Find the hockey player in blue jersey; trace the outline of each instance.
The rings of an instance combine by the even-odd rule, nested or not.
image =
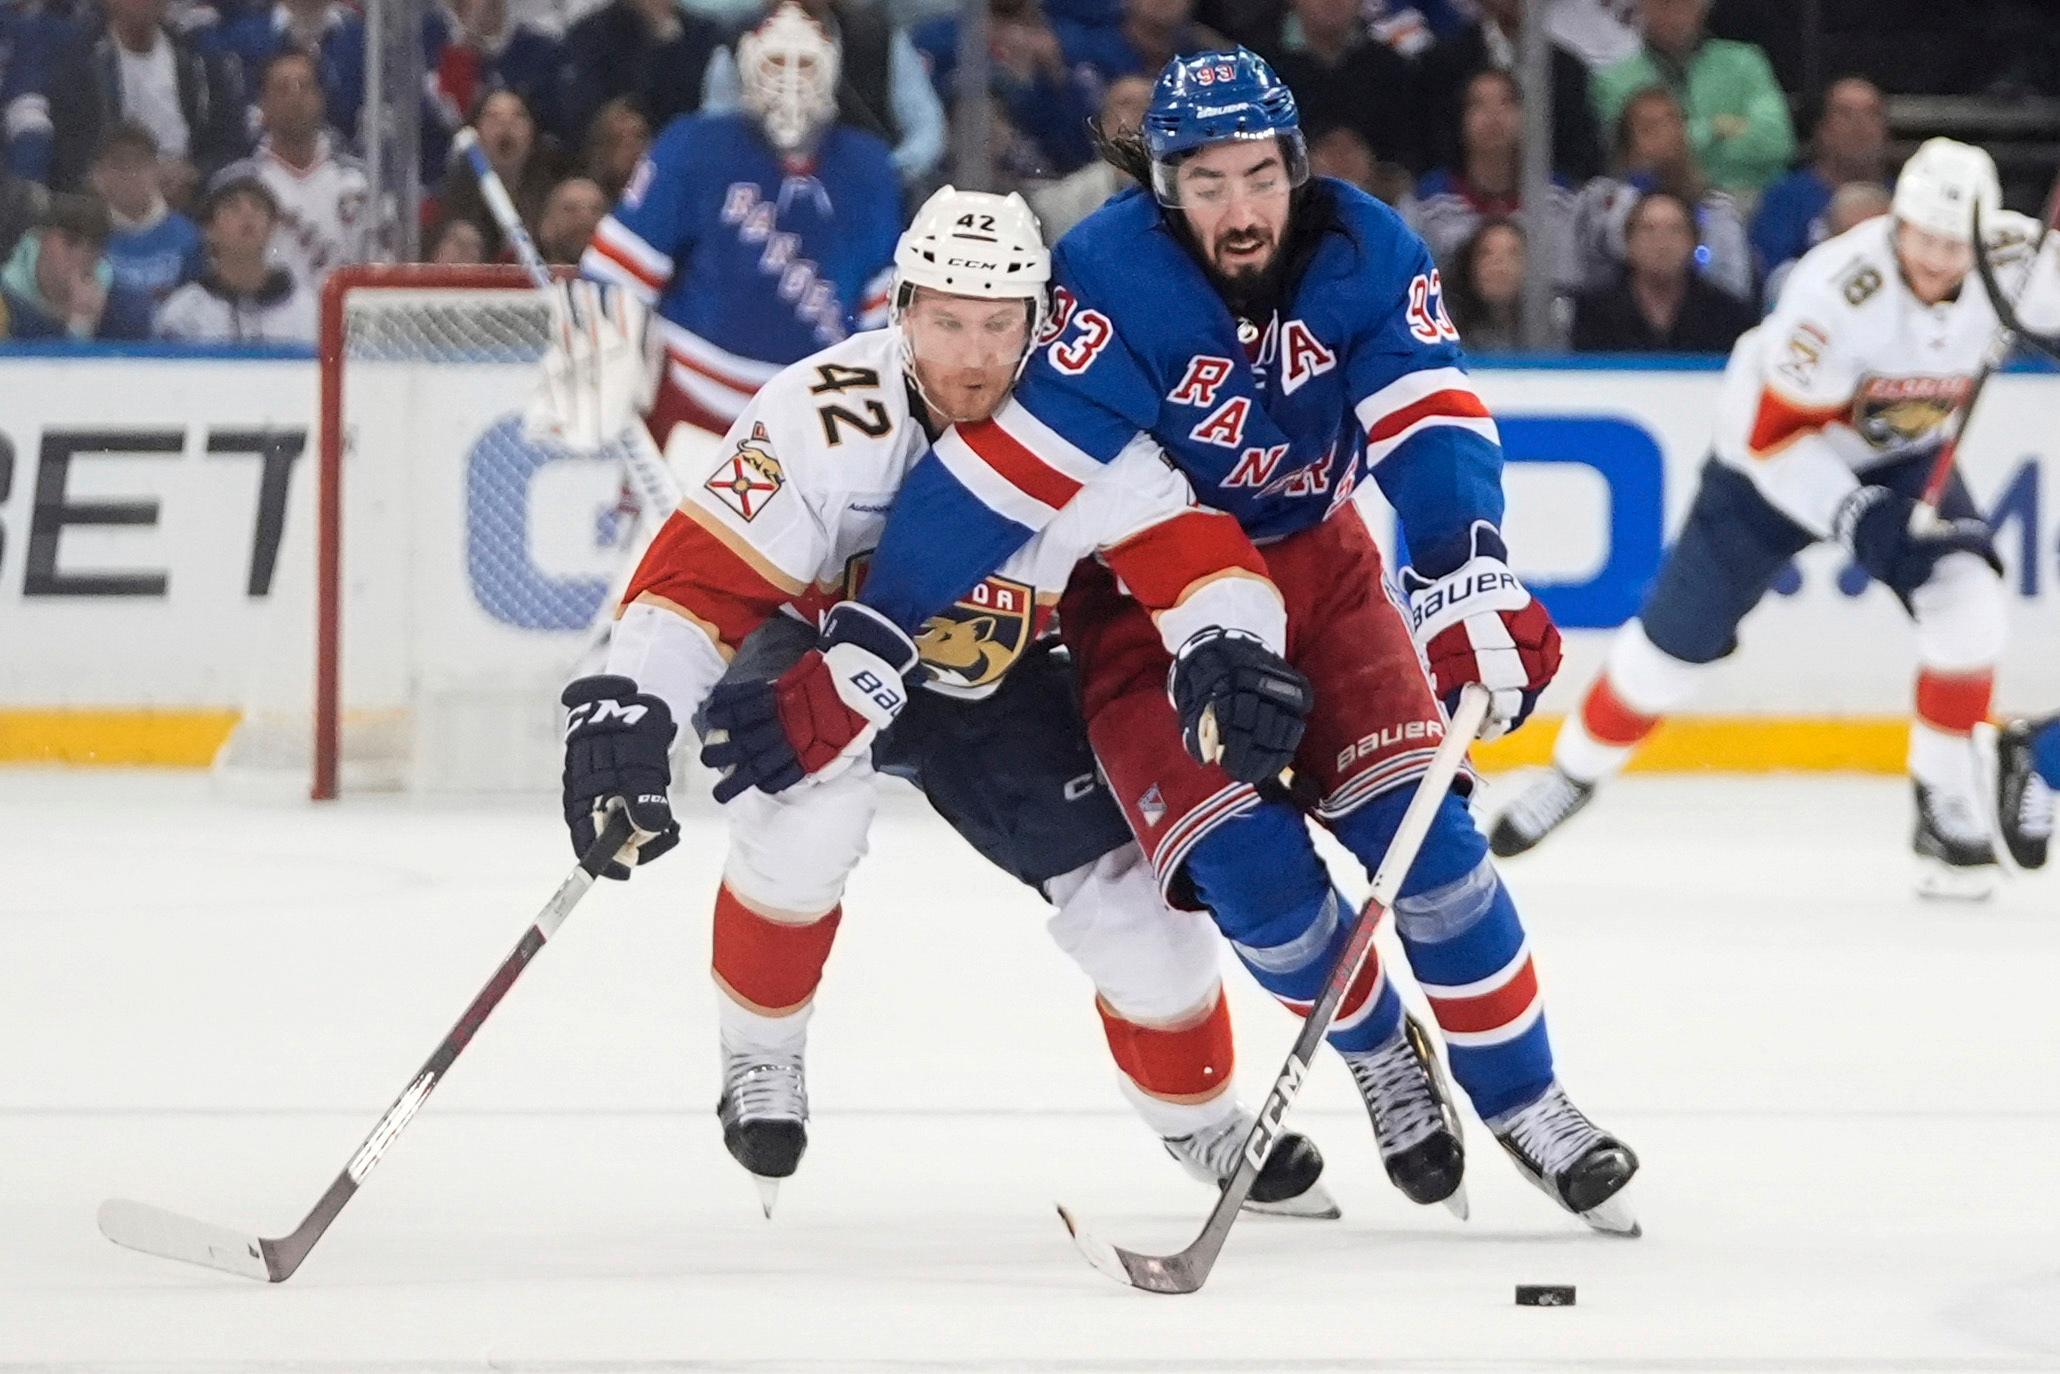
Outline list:
[[[874,135],[835,122],[838,55],[825,32],[797,6],[788,3],[738,41],[744,108],[740,113],[681,116],[663,130],[580,262],[585,275],[622,286],[656,311],[669,357],[651,425],[658,436],[685,422],[719,440],[756,391],[781,368],[861,330],[886,324],[892,259],[902,224],[901,184],[886,144]]]
[[[1978,723],[1973,732],[1978,769],[1983,773],[1981,795],[2000,858],[2018,870],[2030,871],[2044,868],[2054,827],[2056,796],[2060,796],[2060,713],[2042,718],[2013,719],[1998,727]]]
[[[1169,659],[1149,621],[1102,566],[1082,564],[1060,609],[1098,759],[1170,901],[1207,907],[1256,978],[1289,1007],[1307,1010],[1345,943],[1352,913],[1322,867],[1306,823],[1313,816],[1374,871],[1445,726],[1438,704],[1476,681],[1492,690],[1491,734],[1520,725],[1559,663],[1558,631],[1504,561],[1500,447],[1494,422],[1470,385],[1427,250],[1388,208],[1339,181],[1309,178],[1293,97],[1259,58],[1241,50],[1176,59],[1161,74],[1140,136],[1106,151],[1145,187],[1118,197],[1069,233],[1054,250],[1055,314],[1013,398],[988,419],[944,432],[904,485],[859,598],[872,618],[913,630],[1056,516],[1096,471],[1142,434],[1161,445],[1205,502],[1235,514],[1260,546],[1288,610],[1287,663],[1237,635],[1200,633]],[[1638,1167],[1632,1151],[1584,1117],[1558,1084],[1527,936],[1460,794],[1447,798],[1394,908],[1399,936],[1447,1039],[1453,1075],[1522,1173],[1597,1229],[1636,1234],[1620,1191]],[[1429,1041],[1371,959],[1329,1032],[1367,1103],[1388,1175],[1411,1199],[1464,1209],[1462,1139]],[[893,670],[838,642],[838,666],[811,655],[756,702],[734,702],[734,735],[758,725],[761,757],[730,760],[746,778],[775,785],[803,756],[871,728],[856,716],[819,718],[780,708],[820,692],[816,678]],[[1369,474],[1396,510],[1415,565],[1403,573],[1408,613],[1385,594],[1380,558],[1350,493]],[[1292,788],[1274,782],[1284,758],[1293,760]]]

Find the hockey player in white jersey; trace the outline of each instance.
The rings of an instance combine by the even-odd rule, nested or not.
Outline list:
[[[1975,209],[2003,290],[2014,291],[2019,314],[2038,328],[2060,318],[2060,236],[2041,244],[2037,222],[2001,209],[1995,166],[1985,151],[1945,138],[1924,143],[1900,172],[1890,214],[1819,245],[1796,265],[1770,318],[1739,340],[1728,363],[1719,402],[1714,447],[1691,510],[1640,612],[1613,642],[1603,674],[1557,736],[1553,765],[1503,810],[1490,835],[1495,852],[1508,857],[1531,848],[1583,808],[1665,715],[1687,702],[1708,668],[1735,650],[1737,627],[1795,555],[1815,541],[1835,540],[1902,601],[1914,624],[1919,671],[1908,759],[1915,792],[1919,890],[1933,896],[1982,897],[1991,890],[1997,863],[1982,809],[1970,732],[1986,719],[2006,626],[2000,562],[1964,483],[1954,471],[1932,511],[1919,501],[1943,445],[1963,418],[1974,376],[1999,334],[1997,311],[1973,269]]]
[[[1202,508],[1154,446],[1142,442],[1094,479],[1095,490],[919,636],[926,688],[903,690],[912,665],[868,652],[902,636],[863,633],[832,651],[835,695],[781,702],[765,730],[785,742],[810,718],[850,745],[804,761],[821,776],[773,795],[725,778],[715,791],[729,818],[730,848],[714,911],[713,970],[720,994],[721,1118],[727,1148],[759,1181],[766,1205],[806,1148],[805,1042],[812,1002],[840,919],[844,883],[864,853],[881,771],[905,777],[987,858],[1051,901],[1050,933],[1089,976],[1122,1089],[1171,1154],[1200,1179],[1219,1183],[1235,1169],[1252,1118],[1231,1095],[1231,1029],[1218,978],[1219,940],[1206,915],[1167,909],[1114,801],[1097,778],[1063,653],[1044,631],[1059,594],[1081,558],[1101,558],[1158,617],[1169,645],[1239,635],[1279,652],[1286,614],[1261,560],[1232,518]],[[893,327],[857,335],[781,371],[745,406],[714,460],[700,459],[684,502],[651,545],[626,594],[604,674],[570,684],[565,809],[576,843],[590,842],[603,807],[626,804],[641,833],[636,862],[650,862],[678,840],[666,793],[674,730],[732,684],[772,679],[816,648],[818,616],[853,592],[907,470],[948,422],[981,420],[1005,400],[1046,312],[1050,259],[1023,199],[943,190],[925,206],[897,249]],[[535,420],[582,448],[617,438],[648,443],[634,411],[651,390],[635,345],[640,309],[582,282],[559,291],[561,331]],[[1226,759],[1269,778],[1291,757],[1301,719],[1224,682],[1216,699]],[[1267,1209],[1333,1216],[1314,1146],[1290,1135],[1270,1158],[1254,1196]],[[737,738],[709,736],[703,759],[720,768],[760,742],[743,730]],[[938,893],[938,920],[981,919],[954,894]]]

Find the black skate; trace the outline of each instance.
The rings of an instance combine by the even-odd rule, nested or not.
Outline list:
[[[1441,1203],[1463,1220],[1470,1212],[1463,1188],[1464,1148],[1460,1123],[1440,1062],[1422,1025],[1406,1013],[1400,1030],[1387,1044],[1373,1051],[1341,1054],[1368,1108],[1385,1169],[1392,1183],[1414,1202],[1423,1205]]]
[[[1598,1128],[1570,1102],[1556,1080],[1538,1100],[1490,1123],[1491,1130],[1522,1174],[1551,1198],[1599,1232],[1633,1239],[1643,1233],[1621,1192],[1640,1167],[1636,1154],[1626,1145]]]
[[[1912,843],[1919,862],[1917,889],[1923,897],[1946,900],[1981,901],[1994,894],[1999,868],[1989,831],[1974,802],[1953,792],[1913,781],[1917,814]]]
[[[725,1148],[754,1177],[765,1216],[771,1218],[780,1181],[794,1173],[806,1149],[807,1102],[803,1067],[800,1053],[783,1054],[761,1051],[734,1051],[724,1048],[724,1089],[716,1109],[722,1125]]]
[[[1999,858],[2020,871],[2038,870],[2046,863],[2054,821],[2055,793],[2033,767],[2032,744],[2037,735],[2060,718],[2009,721],[2000,731],[1984,722],[1973,729],[1984,819],[1989,822]]]
[[[1528,851],[1585,807],[1596,793],[1595,785],[1575,780],[1555,766],[1532,779],[1514,801],[1498,815],[1489,833],[1490,850],[1498,857],[1512,857]]]
[[[1335,1202],[1319,1181],[1324,1159],[1312,1142],[1302,1135],[1292,1132],[1279,1135],[1241,1210],[1261,1213],[1336,1220],[1341,1214]],[[1167,1152],[1197,1179],[1223,1189],[1238,1166],[1256,1118],[1241,1106],[1220,1124],[1188,1135],[1161,1138]]]

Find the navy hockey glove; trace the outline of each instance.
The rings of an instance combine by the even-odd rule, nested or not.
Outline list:
[[[1560,633],[1546,610],[1506,565],[1507,549],[1497,530],[1486,521],[1476,521],[1465,536],[1421,552],[1400,579],[1408,601],[1414,636],[1427,661],[1435,689],[1449,713],[1457,709],[1459,694],[1468,683],[1480,683],[1491,692],[1491,706],[1480,738],[1491,739],[1520,727],[1559,668],[1562,653]]]
[[[618,674],[579,678],[565,689],[560,700],[568,710],[563,788],[564,812],[575,852],[582,854],[593,844],[611,802],[623,805],[636,832],[634,862],[641,866],[677,846],[680,832],[669,806],[669,750],[676,730],[666,703],[655,695],[639,692],[634,681]],[[628,879],[629,866],[612,861],[603,872],[609,878]]]
[[[718,684],[702,709],[706,724],[701,761],[722,774],[713,791],[717,802],[727,802],[752,787],[775,794],[813,775],[832,776],[869,748],[875,736],[898,716],[909,690],[903,680],[917,665],[917,648],[905,633],[871,608],[850,601],[837,603],[827,615],[818,644],[778,678],[768,681]]]
[[[1929,581],[1939,561],[1951,553],[1964,552],[1983,558],[1999,575],[2004,571],[1987,525],[1978,519],[1938,520],[1913,533],[1913,516],[1918,504],[1913,498],[1884,487],[1862,485],[1843,500],[1834,518],[1834,535],[1849,548],[1861,569],[1893,590],[1906,596]]]
[[[1212,627],[1190,637],[1177,653],[1169,673],[1168,691],[1181,720],[1183,740],[1188,752],[1200,762],[1217,764],[1238,781],[1256,785],[1274,778],[1290,764],[1300,743],[1314,694],[1306,677],[1254,636],[1244,632]]]

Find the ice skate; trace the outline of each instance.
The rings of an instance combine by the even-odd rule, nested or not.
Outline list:
[[[1512,857],[1528,851],[1585,807],[1596,793],[1595,784],[1579,782],[1555,766],[1532,777],[1514,801],[1497,815],[1489,836],[1490,848],[1497,857]]]
[[[726,1044],[723,1054],[723,1093],[717,1105],[726,1149],[754,1177],[765,1216],[770,1219],[781,1180],[793,1174],[806,1148],[807,1105],[804,1069],[800,1052],[784,1053],[755,1050],[731,1050]]]
[[[1242,1209],[1250,1212],[1336,1220],[1341,1214],[1334,1200],[1319,1181],[1324,1164],[1320,1152],[1305,1136],[1290,1132],[1280,1136],[1262,1168]],[[1256,1119],[1241,1106],[1219,1124],[1188,1135],[1161,1138],[1168,1153],[1197,1179],[1223,1189],[1241,1161],[1243,1150]]]
[[[2032,740],[2052,722],[2016,720],[1999,729],[1983,722],[1973,728],[1981,811],[1989,826],[1998,859],[2020,871],[2038,870],[2046,863],[2054,821],[2055,793],[2033,767]]]
[[[1538,1100],[1489,1122],[1494,1135],[1527,1179],[1598,1232],[1634,1238],[1643,1233],[1621,1192],[1640,1166],[1636,1155],[1628,1146],[1596,1127],[1571,1103],[1556,1080]]]
[[[1413,1016],[1405,1015],[1402,1026],[1386,1045],[1372,1051],[1341,1054],[1367,1106],[1387,1175],[1397,1188],[1417,1204],[1442,1203],[1462,1220],[1468,1216],[1468,1203],[1463,1189],[1464,1149],[1461,1127],[1441,1064],[1423,1028]]]
[[[1917,889],[1922,897],[1946,900],[1981,901],[1993,895],[2000,870],[1989,830],[1975,802],[1958,792],[1914,781],[1917,815],[1912,843],[1919,862]]]

